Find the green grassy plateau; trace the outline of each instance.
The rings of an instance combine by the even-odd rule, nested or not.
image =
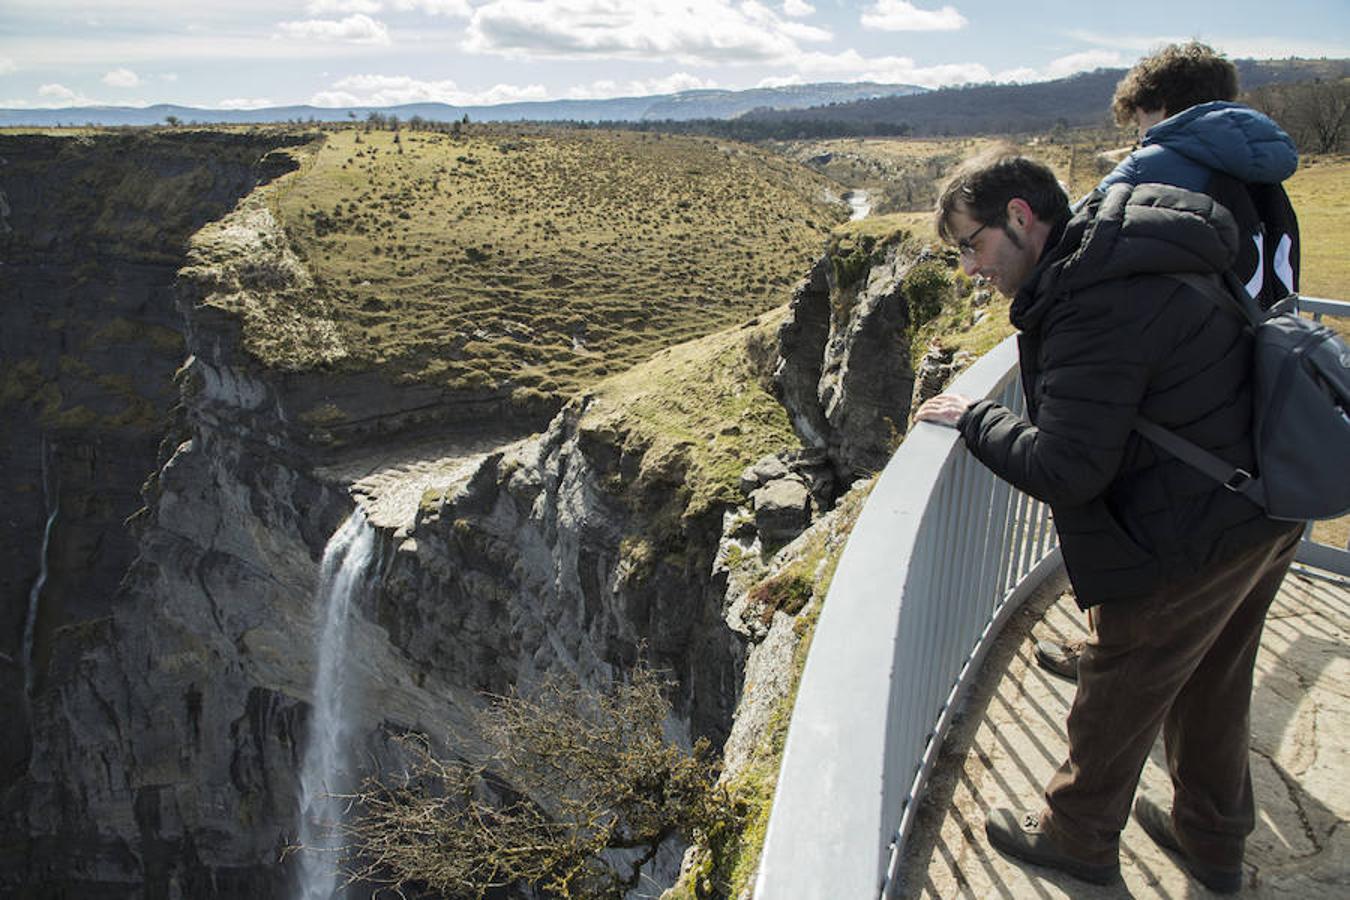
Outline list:
[[[844,212],[824,199],[829,181],[757,148],[709,139],[588,131],[472,126],[459,135],[348,130],[328,135],[297,173],[275,184],[268,202],[308,269],[349,354],[341,365],[357,368],[379,367],[399,377],[467,388],[501,385],[560,396],[648,357],[659,349],[725,328],[785,302]],[[287,368],[284,347],[263,361]]]

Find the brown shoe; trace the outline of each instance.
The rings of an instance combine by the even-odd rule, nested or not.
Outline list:
[[[1134,816],[1147,834],[1161,847],[1179,856],[1186,870],[1206,887],[1217,893],[1235,893],[1241,890],[1244,878],[1242,868],[1230,869],[1220,868],[1194,860],[1185,851],[1177,838],[1170,814],[1146,798],[1138,797],[1134,807]]]
[[[986,819],[986,835],[991,845],[1010,856],[1033,864],[1060,870],[1076,878],[1095,884],[1112,884],[1120,879],[1120,864],[1093,864],[1082,861],[1067,854],[1056,845],[1052,837],[1041,828],[1040,814],[1008,809],[992,809]]]
[[[1085,642],[1081,640],[1063,643],[1040,639],[1035,646],[1035,659],[1040,666],[1050,672],[1072,681],[1077,681],[1078,661],[1083,649]]]

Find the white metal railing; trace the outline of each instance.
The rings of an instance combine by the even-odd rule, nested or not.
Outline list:
[[[888,897],[897,880],[899,860],[913,824],[916,807],[957,704],[1005,621],[1061,564],[1048,508],[997,479],[963,449],[954,430],[919,422],[879,478],[845,548],[818,625],[797,696],[755,887],[757,900]],[[1023,407],[1014,339],[1010,337],[959,377],[950,390],[970,396],[994,398],[1017,411]],[[1297,559],[1350,576],[1350,552],[1315,543],[1306,534]],[[1350,303],[1302,297],[1300,309],[1314,315],[1350,316]]]
[[[1337,547],[1316,542],[1313,538],[1313,523],[1309,523],[1296,553],[1296,562],[1332,572],[1343,578],[1350,578],[1350,547]],[[1300,296],[1297,305],[1299,312],[1310,314],[1314,320],[1321,321],[1324,315],[1350,318],[1350,302]]]
[[[920,422],[913,428],[876,483],[844,551],[818,625],[797,696],[765,842],[755,894],[757,898],[873,898],[893,884],[899,851],[912,825],[916,797],[927,779],[956,702],[1006,618],[1038,584],[1059,568],[1057,541],[1047,508],[999,480],[962,448],[955,430]],[[994,398],[1016,410],[1022,405],[1014,339],[1009,338],[960,376],[950,389],[970,396]]]

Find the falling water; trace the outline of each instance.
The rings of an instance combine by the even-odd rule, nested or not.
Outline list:
[[[35,682],[33,655],[37,619],[42,592],[48,578],[49,566],[48,556],[51,538],[59,511],[59,490],[53,490],[49,482],[48,447],[44,438],[41,450],[41,465],[44,496],[49,510],[40,551],[39,573],[30,590],[23,632],[21,655],[21,664],[24,677],[24,703],[30,702]]]
[[[338,782],[346,768],[350,725],[346,719],[349,661],[346,647],[352,601],[364,583],[375,549],[375,533],[358,507],[331,538],[325,548],[315,600],[318,642],[316,647],[317,667],[308,742],[300,774],[300,878],[297,900],[331,900],[337,883],[334,854],[321,851],[332,849],[329,826],[341,820],[342,802],[334,796],[348,787]]]
[[[863,189],[855,189],[845,194],[844,198],[851,208],[850,220],[856,220],[867,217],[871,212],[872,205],[869,192]]]

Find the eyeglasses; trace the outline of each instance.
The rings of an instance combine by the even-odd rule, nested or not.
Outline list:
[[[973,258],[976,252],[976,248],[973,242],[978,235],[989,225],[985,223],[978,228],[965,238],[958,239],[957,245],[962,256],[968,258]]]

